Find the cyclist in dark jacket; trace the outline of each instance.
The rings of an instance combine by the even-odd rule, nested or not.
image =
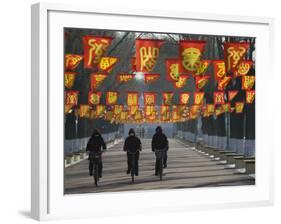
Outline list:
[[[131,165],[131,161],[132,155],[129,153],[131,152],[135,153],[136,151],[135,158],[135,175],[138,176],[138,165],[139,155],[139,151],[141,151],[141,142],[139,138],[137,137],[136,137],[134,129],[131,128],[128,133],[129,135],[126,139],[124,144],[124,148],[123,148],[126,153],[127,151],[127,160],[128,168],[126,173],[129,174],[131,171],[132,163]]]
[[[152,139],[152,151],[155,152],[155,150],[163,150],[164,152],[163,165],[165,169],[167,166],[167,152],[169,148],[169,145],[168,140],[166,136],[163,132],[161,126],[158,126],[156,129],[156,133],[154,135]],[[155,166],[155,175],[158,175],[157,170],[158,172],[157,161],[156,159]]]
[[[101,153],[101,149],[106,150],[106,145],[101,135],[97,129],[96,128],[93,132],[93,133],[87,144],[86,151],[88,151],[90,152],[89,156],[89,175],[92,176],[93,174],[93,164],[91,159],[90,158],[92,156],[97,153],[100,153]],[[102,158],[101,154],[100,155],[99,172],[99,176],[102,177],[102,170],[103,166],[102,162]]]

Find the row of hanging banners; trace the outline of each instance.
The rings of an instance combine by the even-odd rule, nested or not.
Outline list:
[[[93,119],[98,119],[102,118],[111,122],[126,123],[161,122],[174,122],[185,121],[191,119],[195,119],[199,116],[207,117],[215,115],[218,116],[226,112],[243,113],[245,103],[252,104],[255,97],[255,90],[253,90],[255,80],[255,76],[247,75],[254,62],[248,60],[244,60],[246,54],[250,46],[249,42],[228,42],[224,43],[224,60],[202,60],[201,58],[206,41],[183,40],[179,42],[179,58],[166,59],[166,77],[168,81],[172,82],[176,89],[182,89],[186,84],[190,73],[195,80],[196,91],[192,93],[188,92],[181,92],[179,95],[179,101],[177,105],[172,104],[174,95],[174,91],[162,93],[162,100],[163,104],[159,106],[156,105],[158,93],[154,92],[143,92],[145,93],[131,92],[127,92],[127,105],[122,105],[118,104],[119,91],[106,91],[106,104],[101,104],[102,93],[99,89],[109,75],[114,65],[118,62],[118,58],[104,56],[112,41],[112,37],[83,36],[84,55],[70,54],[66,54],[65,59],[65,113],[68,113],[74,109],[77,116]],[[156,81],[161,75],[152,73],[160,53],[160,49],[164,42],[163,40],[147,39],[135,39],[136,56],[131,59],[131,72],[119,74],[115,77],[120,84],[130,82],[135,76],[136,71],[144,73],[144,80],[147,85]],[[88,94],[88,104],[78,104],[79,91],[72,90],[74,84],[75,78],[78,74],[75,70],[84,59],[84,69],[89,69],[98,71],[90,75],[90,90]],[[217,83],[217,87],[213,94],[213,104],[204,104],[204,93],[203,89],[210,79],[210,75],[206,74],[207,69],[211,64],[213,65],[214,77]],[[235,98],[239,92],[238,90],[224,90],[233,78],[242,78],[241,90],[245,92],[245,100],[236,102]],[[143,94],[144,106],[139,106],[138,101],[140,94]],[[191,97],[193,97],[193,104],[189,106]]]

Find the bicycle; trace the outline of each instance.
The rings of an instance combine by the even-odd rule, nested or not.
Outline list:
[[[135,181],[135,174],[136,166],[135,168],[136,164],[136,155],[139,150],[135,151],[137,152],[129,152],[131,151],[127,152],[131,155],[130,161],[131,169],[131,178],[133,184]]]
[[[156,165],[157,169],[156,172],[158,171],[159,176],[160,180],[162,180],[163,172],[163,162],[164,154],[166,150],[164,149],[157,149],[155,150],[156,160]]]
[[[100,164],[102,151],[100,152],[90,152],[89,156],[90,160],[90,167],[94,168],[93,169],[93,175],[94,181],[96,186],[98,186],[99,176],[99,171],[100,167],[99,166]]]

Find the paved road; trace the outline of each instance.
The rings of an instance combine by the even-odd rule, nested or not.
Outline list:
[[[255,183],[255,180],[244,174],[234,174],[234,169],[227,169],[217,161],[212,160],[206,156],[199,153],[190,146],[186,144],[182,143],[175,139],[170,139],[170,148],[168,154],[168,166],[164,171],[163,181],[159,181],[159,177],[154,176],[154,169],[155,157],[150,148],[151,140],[146,139],[142,139],[143,149],[140,156],[139,167],[139,175],[132,185],[130,176],[125,173],[127,168],[126,155],[122,150],[123,142],[118,144],[103,154],[103,162],[104,166],[103,175],[98,187],[94,186],[93,177],[88,176],[88,160],[85,160],[75,165],[69,167],[65,169],[65,193],[68,194],[97,192],[110,192],[134,190],[159,189],[171,189],[197,187],[222,186],[247,185]]]

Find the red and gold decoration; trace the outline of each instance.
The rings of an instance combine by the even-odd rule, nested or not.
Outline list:
[[[187,105],[189,102],[190,97],[190,93],[186,92],[183,92],[179,94],[180,98],[180,102],[178,102],[182,105]]]
[[[133,106],[129,106],[129,114],[131,115],[135,115],[139,109],[139,106],[137,105],[131,105]]]
[[[182,75],[178,78],[180,79],[176,82],[174,82],[174,87],[178,89],[179,89],[185,86],[187,81],[188,77],[187,75]]]
[[[224,92],[222,91],[215,91],[213,95],[214,95],[214,104],[224,104],[225,102],[224,96]]]
[[[207,104],[206,106],[206,110],[208,114],[209,117],[211,115],[214,114],[215,110],[215,105],[213,104]]]
[[[203,53],[203,49],[206,43],[206,41],[195,41],[187,40],[183,40],[179,42],[180,46],[180,55],[181,63],[182,67],[185,71],[195,73],[200,65],[200,60]]]
[[[172,101],[174,94],[173,92],[164,92],[163,94],[162,92],[163,105],[172,105]]]
[[[160,76],[160,74],[144,74],[144,79],[146,84],[156,81]]]
[[[231,77],[227,76],[224,76],[223,78],[218,81],[218,88],[217,86],[218,90],[224,90],[231,80]]]
[[[204,92],[194,92],[194,105],[202,105],[203,104],[204,96]]]
[[[114,115],[120,115],[123,110],[124,106],[122,105],[114,105],[113,110]]]
[[[111,37],[88,36],[87,36],[84,36],[83,38],[84,54],[84,68],[91,69],[98,65],[100,63],[101,59],[110,45],[112,41],[113,38]]]
[[[75,72],[65,72],[64,75],[64,83],[66,88],[71,89],[73,87],[77,73]]]
[[[213,61],[214,71],[214,76],[217,81],[221,80],[226,74],[225,62],[222,60],[215,60]]]
[[[74,106],[78,105],[78,99],[79,91],[66,91],[65,94],[65,105]]]
[[[88,95],[88,101],[89,105],[96,105],[100,104],[100,99],[102,94],[103,93],[99,92],[90,91]]]
[[[224,113],[225,112],[223,107],[221,106],[215,109],[215,115],[218,116]]]
[[[201,60],[198,64],[197,69],[194,73],[195,76],[204,75],[206,72],[211,61],[212,60]]]
[[[127,110],[123,110],[120,115],[120,117],[121,121],[126,122],[128,119],[129,115],[129,111]]]
[[[178,107],[176,106],[178,105],[174,105],[172,109],[172,121],[174,122],[178,122],[180,119],[180,112]]]
[[[230,103],[225,103],[221,105],[222,108],[224,112],[230,112],[231,111],[231,107]]]
[[[145,116],[146,120],[153,121],[157,120],[156,119],[156,114],[157,110],[156,110],[155,106],[145,106]]]
[[[240,89],[245,90],[251,90],[253,87],[255,83],[255,76],[242,76],[242,88]]]
[[[205,75],[206,76],[196,76],[195,79],[196,90],[199,91],[206,85],[210,77]]]
[[[181,71],[181,64],[180,66],[181,61],[178,59],[166,59],[166,77],[168,81],[175,82],[179,81],[179,78],[182,72]]]
[[[201,106],[199,105],[192,105],[190,108],[189,115],[189,119],[195,119],[199,116],[200,112],[200,110]]]
[[[118,92],[114,91],[109,91],[108,93],[107,91],[106,98],[106,104],[109,105],[115,105],[117,103],[118,97]]]
[[[83,118],[89,118],[90,116],[90,106],[87,104],[81,104],[79,108],[79,115],[81,118],[85,117]]]
[[[169,121],[170,119],[170,106],[165,105],[161,105],[160,110],[161,117],[161,121]]]
[[[236,68],[243,59],[250,45],[248,42],[226,42],[228,43],[224,43],[224,57],[226,65],[226,72],[229,72]]]
[[[105,105],[104,105],[98,104],[100,105],[96,105],[96,116],[98,117],[102,117],[105,111]]]
[[[247,90],[246,93],[246,103],[248,104],[252,104],[254,100],[255,96],[255,90]]]
[[[137,39],[135,40],[136,58],[136,68],[138,72],[148,72],[148,73],[152,72],[155,66],[158,56],[159,56],[160,48],[164,42],[163,40],[149,39]]]
[[[138,105],[138,92],[128,92],[127,97],[127,105],[130,106],[134,106]]]
[[[244,105],[246,103],[242,102],[236,102],[235,105],[235,109],[237,114],[239,114],[243,113]]]
[[[253,64],[253,61],[249,60],[242,60],[237,67],[237,69],[235,69],[235,73],[234,71],[235,77],[243,76],[247,75],[249,71]]]
[[[228,101],[232,101],[238,93],[240,91],[236,90],[229,90],[228,93]]]
[[[79,64],[83,59],[83,56],[82,55],[74,54],[66,54],[65,57],[65,70],[68,71],[72,71],[76,69]]]
[[[98,68],[104,72],[108,72],[107,73],[111,72],[112,69],[115,64],[117,63],[118,59],[119,58],[113,57],[102,57],[99,63]]]
[[[91,74],[90,78],[91,86],[91,90],[95,90],[100,87],[101,83],[106,79],[107,75],[103,74]]]
[[[131,80],[135,77],[135,74],[118,74],[117,77],[117,79],[119,83],[126,83]]]
[[[156,101],[157,93],[153,92],[144,92],[144,105],[155,105],[156,103]]]

